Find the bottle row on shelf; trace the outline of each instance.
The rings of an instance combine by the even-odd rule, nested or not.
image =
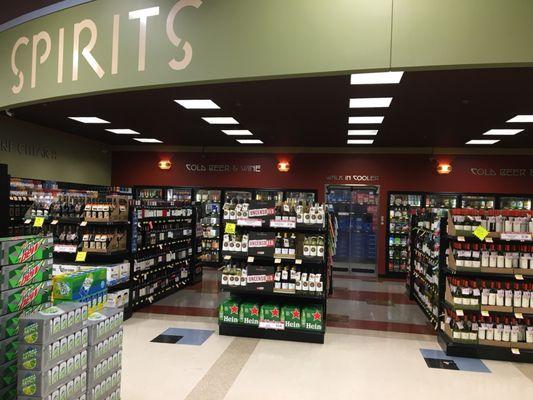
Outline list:
[[[516,210],[484,210],[462,209],[454,209],[450,211],[451,218],[448,227],[450,234],[450,227],[456,231],[473,232],[479,226],[485,228],[488,232],[495,233],[533,233],[533,224],[532,213],[528,211]]]
[[[192,217],[194,211],[188,206],[181,206],[179,207],[170,205],[166,206],[157,205],[151,206],[148,204],[144,204],[141,206],[136,208],[135,210],[138,220],[157,218],[183,218]]]

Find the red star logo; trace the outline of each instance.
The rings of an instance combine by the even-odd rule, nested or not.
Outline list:
[[[259,315],[259,309],[255,306],[250,310],[252,316],[253,315],[257,315],[255,316]]]
[[[317,311],[313,314],[314,321],[319,321],[321,318],[321,313]]]
[[[279,315],[279,310],[276,308],[275,308],[271,311],[272,317],[278,317]]]
[[[294,309],[292,313],[292,317],[296,319],[296,318],[300,318],[300,313],[298,309]]]
[[[238,314],[238,306],[234,305],[230,307],[231,314]]]

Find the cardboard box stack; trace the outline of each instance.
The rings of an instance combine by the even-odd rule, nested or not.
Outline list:
[[[71,302],[57,305],[20,318],[18,366],[18,400],[56,399],[61,400],[78,399],[86,394],[87,387],[88,335],[87,319],[88,315],[88,307],[87,303]]]
[[[15,399],[17,391],[16,382],[17,357],[19,326],[20,318],[39,310],[50,307],[52,288],[51,280],[52,270],[53,240],[52,236],[20,236],[22,237],[0,238],[0,399],[5,400]]]

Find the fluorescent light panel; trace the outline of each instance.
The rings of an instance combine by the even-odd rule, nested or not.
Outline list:
[[[391,71],[389,72],[361,73],[351,75],[351,85],[377,84],[396,84],[400,83],[403,75],[403,71]]]
[[[349,117],[349,124],[380,124],[384,121],[384,116],[363,116],[359,117]]]
[[[143,143],[163,143],[163,142],[157,139],[153,138],[134,138],[133,140]]]
[[[348,136],[375,136],[378,134],[378,130],[348,130]]]
[[[351,98],[349,104],[349,108],[382,108],[389,107],[392,101],[393,97],[378,97],[374,98]]]
[[[110,122],[97,117],[68,117],[68,118],[82,123],[89,124],[106,124],[110,123]]]
[[[194,99],[196,100],[176,100],[174,101],[187,109],[220,109],[220,107],[215,103],[211,100],[207,99],[203,100]]]
[[[136,131],[129,129],[107,129],[105,130],[115,134],[122,135],[139,135],[140,133]]]
[[[506,122],[510,123],[532,123],[533,121],[533,115],[517,115],[511,119]]]
[[[485,135],[504,135],[508,136],[511,135],[515,135],[525,130],[523,129],[492,129],[482,134]]]
[[[374,140],[372,139],[348,139],[347,142],[347,144],[373,144]]]
[[[467,142],[466,143],[466,144],[473,145],[491,145],[496,143],[500,141],[501,140],[478,140],[474,139],[476,140],[471,140]]]
[[[230,136],[249,136],[253,135],[251,131],[247,130],[222,130],[223,133]]]
[[[203,117],[202,119],[210,124],[225,124],[229,125],[234,124],[240,124],[232,117]]]
[[[263,144],[263,142],[261,140],[257,139],[237,139],[237,143],[238,142],[241,144]]]

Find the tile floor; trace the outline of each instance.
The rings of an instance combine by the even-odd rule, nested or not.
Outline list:
[[[328,302],[328,328],[324,345],[218,336],[216,309],[223,295],[218,295],[216,273],[207,270],[203,281],[137,313],[125,325],[122,400],[172,400],[308,399],[386,399],[449,399],[452,395],[461,398],[482,398],[486,400],[516,397],[521,398],[533,390],[533,365],[484,360],[481,365],[453,359],[459,370],[429,368],[424,358],[438,358],[441,350],[432,329],[417,306],[404,296],[404,283],[373,278],[335,277],[335,294]],[[162,333],[184,337],[175,344],[150,342]],[[188,336],[189,344],[180,342]]]

